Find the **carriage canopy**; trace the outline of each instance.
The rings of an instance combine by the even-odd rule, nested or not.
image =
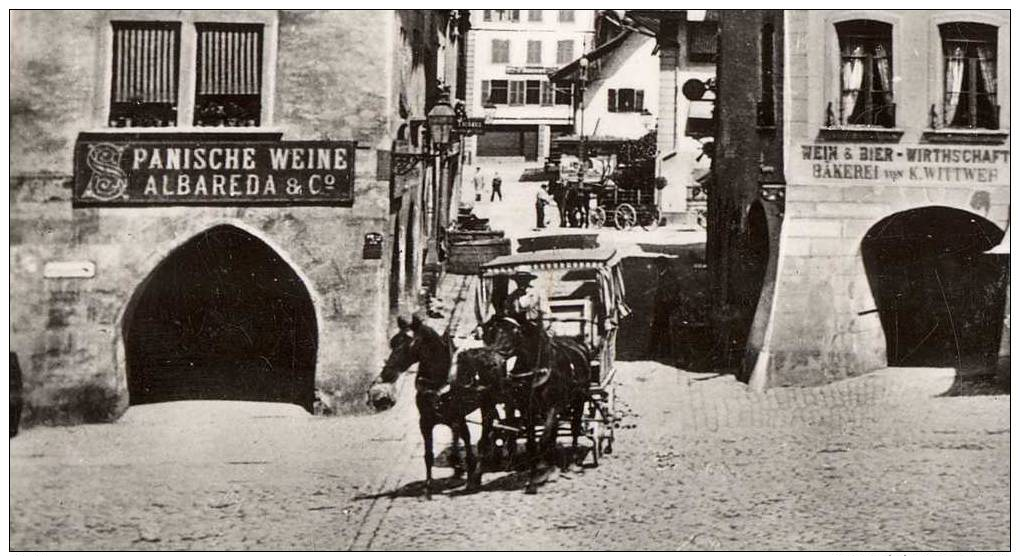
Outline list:
[[[604,331],[616,328],[620,320],[631,313],[625,301],[625,293],[619,254],[612,248],[568,249],[520,253],[498,257],[482,266],[479,281],[475,291],[475,315],[478,323],[487,322],[506,294],[509,278],[520,270],[537,274],[536,287],[544,288],[549,299],[590,298],[595,306],[599,327]]]

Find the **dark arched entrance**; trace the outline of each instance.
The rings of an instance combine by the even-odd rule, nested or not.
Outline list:
[[[986,219],[965,211],[944,207],[927,207],[898,213],[881,220],[869,230],[862,242],[861,251],[867,275],[886,338],[888,363],[892,366],[937,366],[964,369],[987,369],[994,362],[999,344],[1007,283],[1005,266],[1000,259],[983,253],[1001,241],[1004,232]]]
[[[238,228],[224,225],[209,229],[173,251],[138,288],[123,324],[130,402],[140,404],[189,399],[214,399],[282,402],[298,404],[310,411],[313,403],[317,337],[314,308],[308,292],[299,277],[267,244]]]

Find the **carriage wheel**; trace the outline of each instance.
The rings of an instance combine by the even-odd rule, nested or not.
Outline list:
[[[606,215],[605,210],[601,207],[597,207],[590,211],[589,218],[589,223],[591,227],[598,228],[602,228],[606,221]]]
[[[637,221],[637,212],[635,208],[628,203],[622,203],[616,208],[614,220],[617,229],[623,230],[628,229],[633,227]]]
[[[661,217],[661,213],[658,207],[653,207],[644,215],[642,227],[647,230],[650,229],[654,230],[660,226]]]
[[[707,229],[707,216],[705,211],[699,210],[697,213],[697,223],[702,229]]]

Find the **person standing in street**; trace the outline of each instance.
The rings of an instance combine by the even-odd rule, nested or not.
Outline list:
[[[501,190],[502,180],[497,170],[494,176],[492,182],[492,192],[490,198],[490,202],[493,202],[496,196],[498,195],[501,202],[503,198]]]
[[[476,167],[476,172],[473,178],[473,181],[475,193],[475,202],[481,202],[483,193],[485,188],[485,179],[482,173],[480,167]]]
[[[540,188],[537,193],[535,205],[536,213],[536,228],[541,229],[545,228],[545,207],[550,203],[552,199],[548,191],[548,183],[542,183]]]

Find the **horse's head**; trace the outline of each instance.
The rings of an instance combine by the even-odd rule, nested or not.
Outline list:
[[[482,338],[485,345],[497,351],[505,357],[512,355],[518,348],[521,344],[523,337],[521,326],[517,321],[512,318],[503,316],[495,316],[482,326]]]
[[[418,347],[421,341],[420,336],[414,332],[406,319],[400,318],[398,322],[398,332],[390,340],[390,353],[385,362],[380,377],[381,382],[394,382],[401,373],[405,371],[412,365],[419,361],[420,355]]]

